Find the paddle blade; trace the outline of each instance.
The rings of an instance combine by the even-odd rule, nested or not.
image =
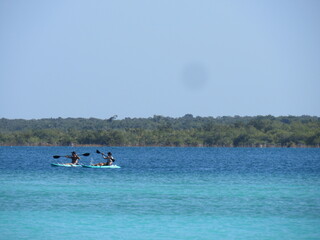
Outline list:
[[[60,156],[56,155],[54,156],[52,157],[54,158],[60,158]]]
[[[98,150],[96,150],[96,153],[100,154],[101,152]]]
[[[89,156],[91,154],[89,153],[85,153],[81,155],[85,156]]]

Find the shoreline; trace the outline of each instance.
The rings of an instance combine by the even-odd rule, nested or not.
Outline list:
[[[29,144],[25,145],[9,145],[1,144],[0,147],[157,147],[162,148],[160,147],[167,148],[171,147],[174,148],[320,148],[320,146],[297,145],[291,146],[284,146],[270,145],[250,146],[198,146],[182,146],[162,145],[109,145],[89,144],[80,144],[66,145],[46,144],[37,144],[33,145]]]

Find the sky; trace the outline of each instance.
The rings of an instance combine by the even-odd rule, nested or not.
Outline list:
[[[247,116],[268,115],[281,116],[292,115],[296,116],[305,115],[320,116],[320,1],[316,0],[123,0],[116,1],[101,0],[0,0],[0,118],[28,119],[80,117],[105,119],[115,115],[119,118],[147,118],[156,115],[179,117],[189,114],[196,116]]]

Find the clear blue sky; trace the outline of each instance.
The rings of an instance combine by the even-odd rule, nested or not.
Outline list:
[[[189,0],[121,0],[117,1],[79,0],[0,0],[0,118],[20,118],[29,119],[65,117],[106,118],[116,115],[121,119],[127,117],[151,117],[155,115],[178,117],[189,114],[196,116],[210,116],[303,115],[320,115],[320,0],[243,0],[239,1]]]

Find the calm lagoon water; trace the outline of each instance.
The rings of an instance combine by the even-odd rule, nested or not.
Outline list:
[[[95,153],[96,147],[0,147],[0,239],[120,239],[211,239],[320,239],[320,149],[197,148],[160,148],[126,147],[97,148],[104,152],[111,151],[122,169],[97,169],[50,167],[52,162],[68,162],[67,158],[53,159],[52,155],[68,155],[74,150],[80,153],[91,152],[91,156],[80,158],[83,164],[102,162],[101,156]]]

